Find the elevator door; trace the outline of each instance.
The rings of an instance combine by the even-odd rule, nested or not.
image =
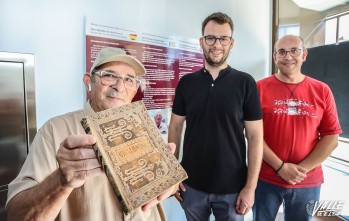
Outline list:
[[[16,177],[20,170],[27,155],[29,149],[30,137],[29,139],[30,130],[28,122],[29,117],[28,112],[28,103],[33,103],[31,98],[28,100],[31,96],[27,89],[33,87],[26,84],[29,82],[26,75],[27,65],[27,59],[23,59],[22,55],[10,53],[0,53],[0,221],[5,221],[6,219],[5,204],[7,197],[8,184]],[[15,57],[12,55],[18,55]]]

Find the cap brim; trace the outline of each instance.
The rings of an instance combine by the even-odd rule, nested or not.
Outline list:
[[[144,76],[146,73],[146,71],[144,67],[138,60],[133,57],[129,55],[115,55],[99,63],[92,67],[90,72],[92,73],[93,69],[94,69],[99,66],[110,62],[117,61],[125,63],[131,66],[131,68],[133,68],[135,72],[138,76]]]

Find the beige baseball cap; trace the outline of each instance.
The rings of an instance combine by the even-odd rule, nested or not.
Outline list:
[[[97,67],[103,64],[110,62],[117,61],[125,63],[129,65],[134,69],[136,74],[139,76],[143,76],[147,73],[144,67],[135,57],[128,55],[127,55],[125,51],[119,48],[115,48],[107,47],[102,49],[101,50],[97,56],[90,70],[90,74]]]

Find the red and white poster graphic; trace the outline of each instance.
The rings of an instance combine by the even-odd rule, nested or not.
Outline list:
[[[183,75],[194,72],[202,68],[204,63],[204,58],[198,40],[177,38],[173,37],[163,36],[156,34],[119,27],[98,22],[94,22],[87,20],[86,23],[86,70],[89,71],[99,51],[105,47],[111,47],[122,48],[130,55],[134,56],[145,66],[147,73],[145,77],[147,85],[144,91],[139,90],[134,100],[143,100],[148,110],[163,109],[171,108],[175,93],[175,89],[179,80]]]

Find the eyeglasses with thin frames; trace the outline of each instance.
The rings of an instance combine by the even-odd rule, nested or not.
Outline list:
[[[205,39],[205,43],[210,46],[213,46],[216,42],[218,39],[220,43],[222,46],[228,46],[231,41],[232,37],[230,36],[225,36],[217,37],[210,35],[208,35],[203,37]]]
[[[291,48],[290,50],[280,49],[274,52],[274,54],[275,54],[277,58],[282,58],[286,57],[287,53],[289,53],[292,57],[296,57],[300,55],[302,50],[304,49],[301,48]]]
[[[100,70],[102,71],[97,71],[93,73],[101,78],[101,84],[108,86],[112,86],[117,84],[121,79],[126,89],[127,88],[133,90],[137,90],[139,86],[142,82],[140,79],[138,79],[135,77],[128,76],[124,77],[117,76],[111,72]]]

